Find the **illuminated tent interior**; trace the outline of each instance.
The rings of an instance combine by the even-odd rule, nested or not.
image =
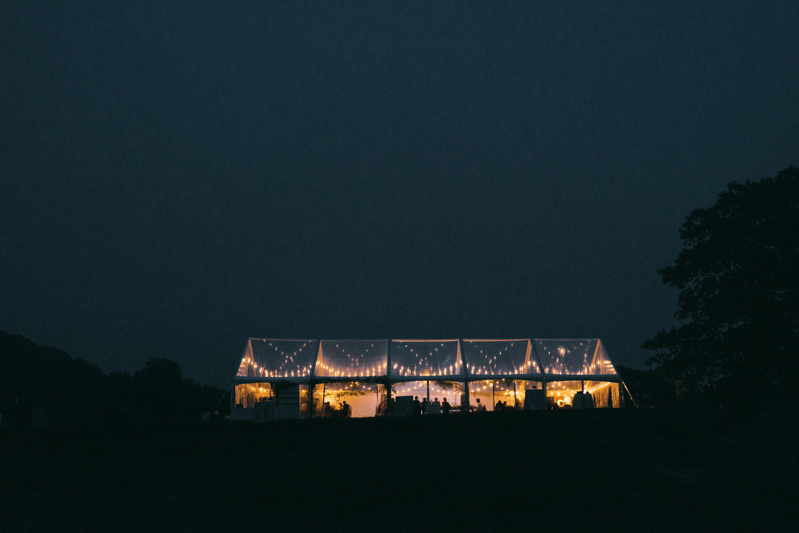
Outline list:
[[[606,408],[623,408],[622,382],[600,339],[564,339],[310,340],[249,338],[233,386],[231,414],[234,419],[263,421],[278,418],[339,417],[371,417],[389,414],[410,414],[413,398],[448,404],[451,412],[535,409]],[[435,406],[426,414],[439,413]]]

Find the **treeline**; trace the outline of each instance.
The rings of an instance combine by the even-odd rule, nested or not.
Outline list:
[[[82,359],[76,359],[57,348],[38,346],[25,337],[0,331],[0,407],[6,422],[33,406],[45,406],[49,425],[97,423],[112,423],[183,422],[201,419],[202,412],[212,412],[218,405],[223,416],[229,409],[229,397],[220,401],[225,391],[213,386],[203,385],[183,377],[179,364],[168,359],[155,357],[146,362],[143,368],[133,374],[115,371],[106,374],[99,367]]]
[[[655,353],[646,363],[680,384],[680,395],[698,396],[723,408],[749,409],[796,401],[794,378],[799,372],[799,359],[796,348],[799,344],[799,231],[799,169],[791,166],[772,177],[741,183],[731,181],[712,206],[693,210],[686,218],[679,232],[683,247],[673,264],[658,271],[663,283],[680,291],[674,316],[680,324],[660,331],[641,346]]]

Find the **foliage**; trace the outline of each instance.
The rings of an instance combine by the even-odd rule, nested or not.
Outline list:
[[[48,419],[65,424],[103,422],[110,420],[139,420],[182,421],[199,420],[201,412],[214,410],[224,391],[183,378],[179,364],[168,359],[156,357],[146,362],[143,368],[132,376],[128,373],[115,371],[105,375],[97,366],[80,359],[74,359],[64,352],[55,348],[38,346],[24,337],[0,331],[0,411],[14,403],[48,403]],[[230,403],[223,401],[219,406],[225,409]]]
[[[674,265],[658,271],[664,283],[680,290],[675,318],[685,321],[681,326],[660,332],[641,347],[656,351],[646,364],[655,365],[671,379],[693,379],[711,389],[761,390],[765,387],[787,391],[788,379],[796,373],[799,333],[799,169],[790,167],[774,177],[743,183],[731,182],[712,207],[695,210],[689,214],[680,231],[684,247]]]
[[[93,403],[96,390],[95,385],[101,382],[104,374],[98,367],[81,359],[74,359],[64,352],[56,348],[38,346],[25,337],[0,331],[0,410],[12,402],[32,402],[55,401],[69,409],[88,406]]]
[[[178,413],[174,412],[182,400],[182,373],[178,363],[161,357],[153,357],[146,362],[144,368],[134,374],[133,379],[135,393],[138,404],[160,419],[170,419],[179,417]]]

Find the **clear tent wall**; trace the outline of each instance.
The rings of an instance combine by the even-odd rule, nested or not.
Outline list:
[[[237,419],[266,420],[277,418],[338,417],[368,417],[412,413],[414,399],[447,406],[450,412],[534,409],[622,407],[621,381],[600,339],[424,339],[334,340],[250,338],[247,342],[238,371],[233,381],[232,416]]]

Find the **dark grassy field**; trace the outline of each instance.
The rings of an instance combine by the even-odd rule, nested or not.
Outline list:
[[[652,531],[796,530],[798,454],[797,410],[783,407],[779,412],[721,416],[693,411],[643,409],[509,413],[463,416],[386,419],[288,421],[266,424],[232,423],[33,431],[0,430],[0,531],[542,531]]]

